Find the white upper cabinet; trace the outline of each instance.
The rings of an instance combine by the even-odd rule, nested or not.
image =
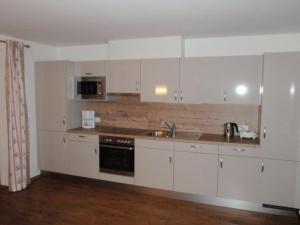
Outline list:
[[[179,58],[173,58],[171,59],[145,59],[141,60],[141,101],[148,102],[161,102],[174,103],[178,102],[179,96]]]
[[[77,62],[75,63],[76,67],[76,76],[106,76],[106,61],[100,60],[102,61],[99,60],[95,61],[87,61]]]
[[[107,80],[106,82],[107,86],[106,88],[108,93],[139,93],[140,91],[140,75],[141,71],[140,64],[140,60],[113,60],[108,62]]]
[[[252,104],[256,105],[260,104],[260,89],[262,78],[262,56],[226,56],[222,57],[210,57],[188,58],[182,58],[180,65],[180,96],[182,96],[182,102],[195,104],[204,103],[215,103],[244,104]]]
[[[299,123],[299,108],[300,96],[299,98],[300,78],[299,74],[300,68],[300,53],[272,53],[264,55],[263,101],[262,109],[261,132],[261,148],[265,158],[289,160],[297,160],[297,151]]]
[[[52,62],[40,62],[36,63],[36,94],[37,106],[38,128],[44,130],[61,131],[65,131],[67,127],[67,123],[66,119],[67,115],[67,88],[68,66],[69,63],[65,61],[54,61]]]
[[[36,76],[36,89],[37,111],[37,121],[38,129],[42,130],[61,131],[66,131],[67,129],[77,127],[81,125],[81,110],[84,104],[78,101],[69,100],[71,86],[73,85],[72,75],[74,77],[74,63],[67,61],[48,61],[44,62],[37,62],[35,74]]]

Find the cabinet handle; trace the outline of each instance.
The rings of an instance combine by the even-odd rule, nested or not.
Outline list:
[[[220,168],[223,168],[223,159],[220,159]]]
[[[227,100],[227,93],[225,91],[223,95],[224,102],[228,101]]]
[[[202,146],[200,145],[191,145],[192,148],[202,148]]]
[[[265,140],[266,136],[266,128],[264,126],[263,133],[263,137]]]
[[[175,91],[174,96],[175,101],[177,101],[177,91]]]
[[[63,142],[66,143],[66,139],[67,138],[63,137]]]
[[[170,155],[169,159],[170,165],[172,162],[172,157]]]
[[[95,148],[94,152],[97,156],[98,152],[97,148]]]
[[[93,75],[93,73],[87,72],[86,71],[85,75]]]
[[[182,102],[183,100],[183,93],[181,89],[180,98]]]
[[[239,148],[235,148],[231,150],[237,151],[241,152],[239,151],[245,151],[245,149]]]
[[[139,89],[139,81],[136,81],[136,91],[140,90]]]
[[[66,124],[66,120],[64,119],[63,118],[62,122],[65,127]]]
[[[77,136],[80,138],[85,138],[85,136],[81,135]]]
[[[264,173],[264,163],[262,162],[261,168],[261,172]]]

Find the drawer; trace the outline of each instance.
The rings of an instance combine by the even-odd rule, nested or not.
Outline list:
[[[160,149],[173,150],[174,148],[174,143],[170,141],[153,140],[143,139],[135,139],[135,146],[138,147],[144,147],[149,148]]]
[[[247,157],[260,157],[261,155],[261,151],[260,147],[252,147],[235,145],[229,146],[231,145],[220,145],[219,148],[219,154],[222,155],[242,156]]]
[[[194,143],[176,142],[175,143],[175,151],[176,151],[195,152],[211,154],[218,154],[218,145],[212,144],[208,144]]]
[[[99,136],[97,135],[80,134],[76,133],[67,133],[67,139],[70,140],[75,141],[86,142],[99,143]]]

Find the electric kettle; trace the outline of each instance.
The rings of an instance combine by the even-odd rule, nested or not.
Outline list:
[[[237,124],[232,122],[227,122],[229,123],[225,123],[224,126],[224,137],[228,139],[233,138],[234,136],[234,131],[235,133],[234,128],[238,134],[239,130],[238,132],[238,126]]]

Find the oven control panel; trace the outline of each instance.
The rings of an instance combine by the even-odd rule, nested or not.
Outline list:
[[[119,137],[109,136],[101,136],[100,139],[100,144],[116,145],[119,146],[134,146],[134,139],[132,138]]]

